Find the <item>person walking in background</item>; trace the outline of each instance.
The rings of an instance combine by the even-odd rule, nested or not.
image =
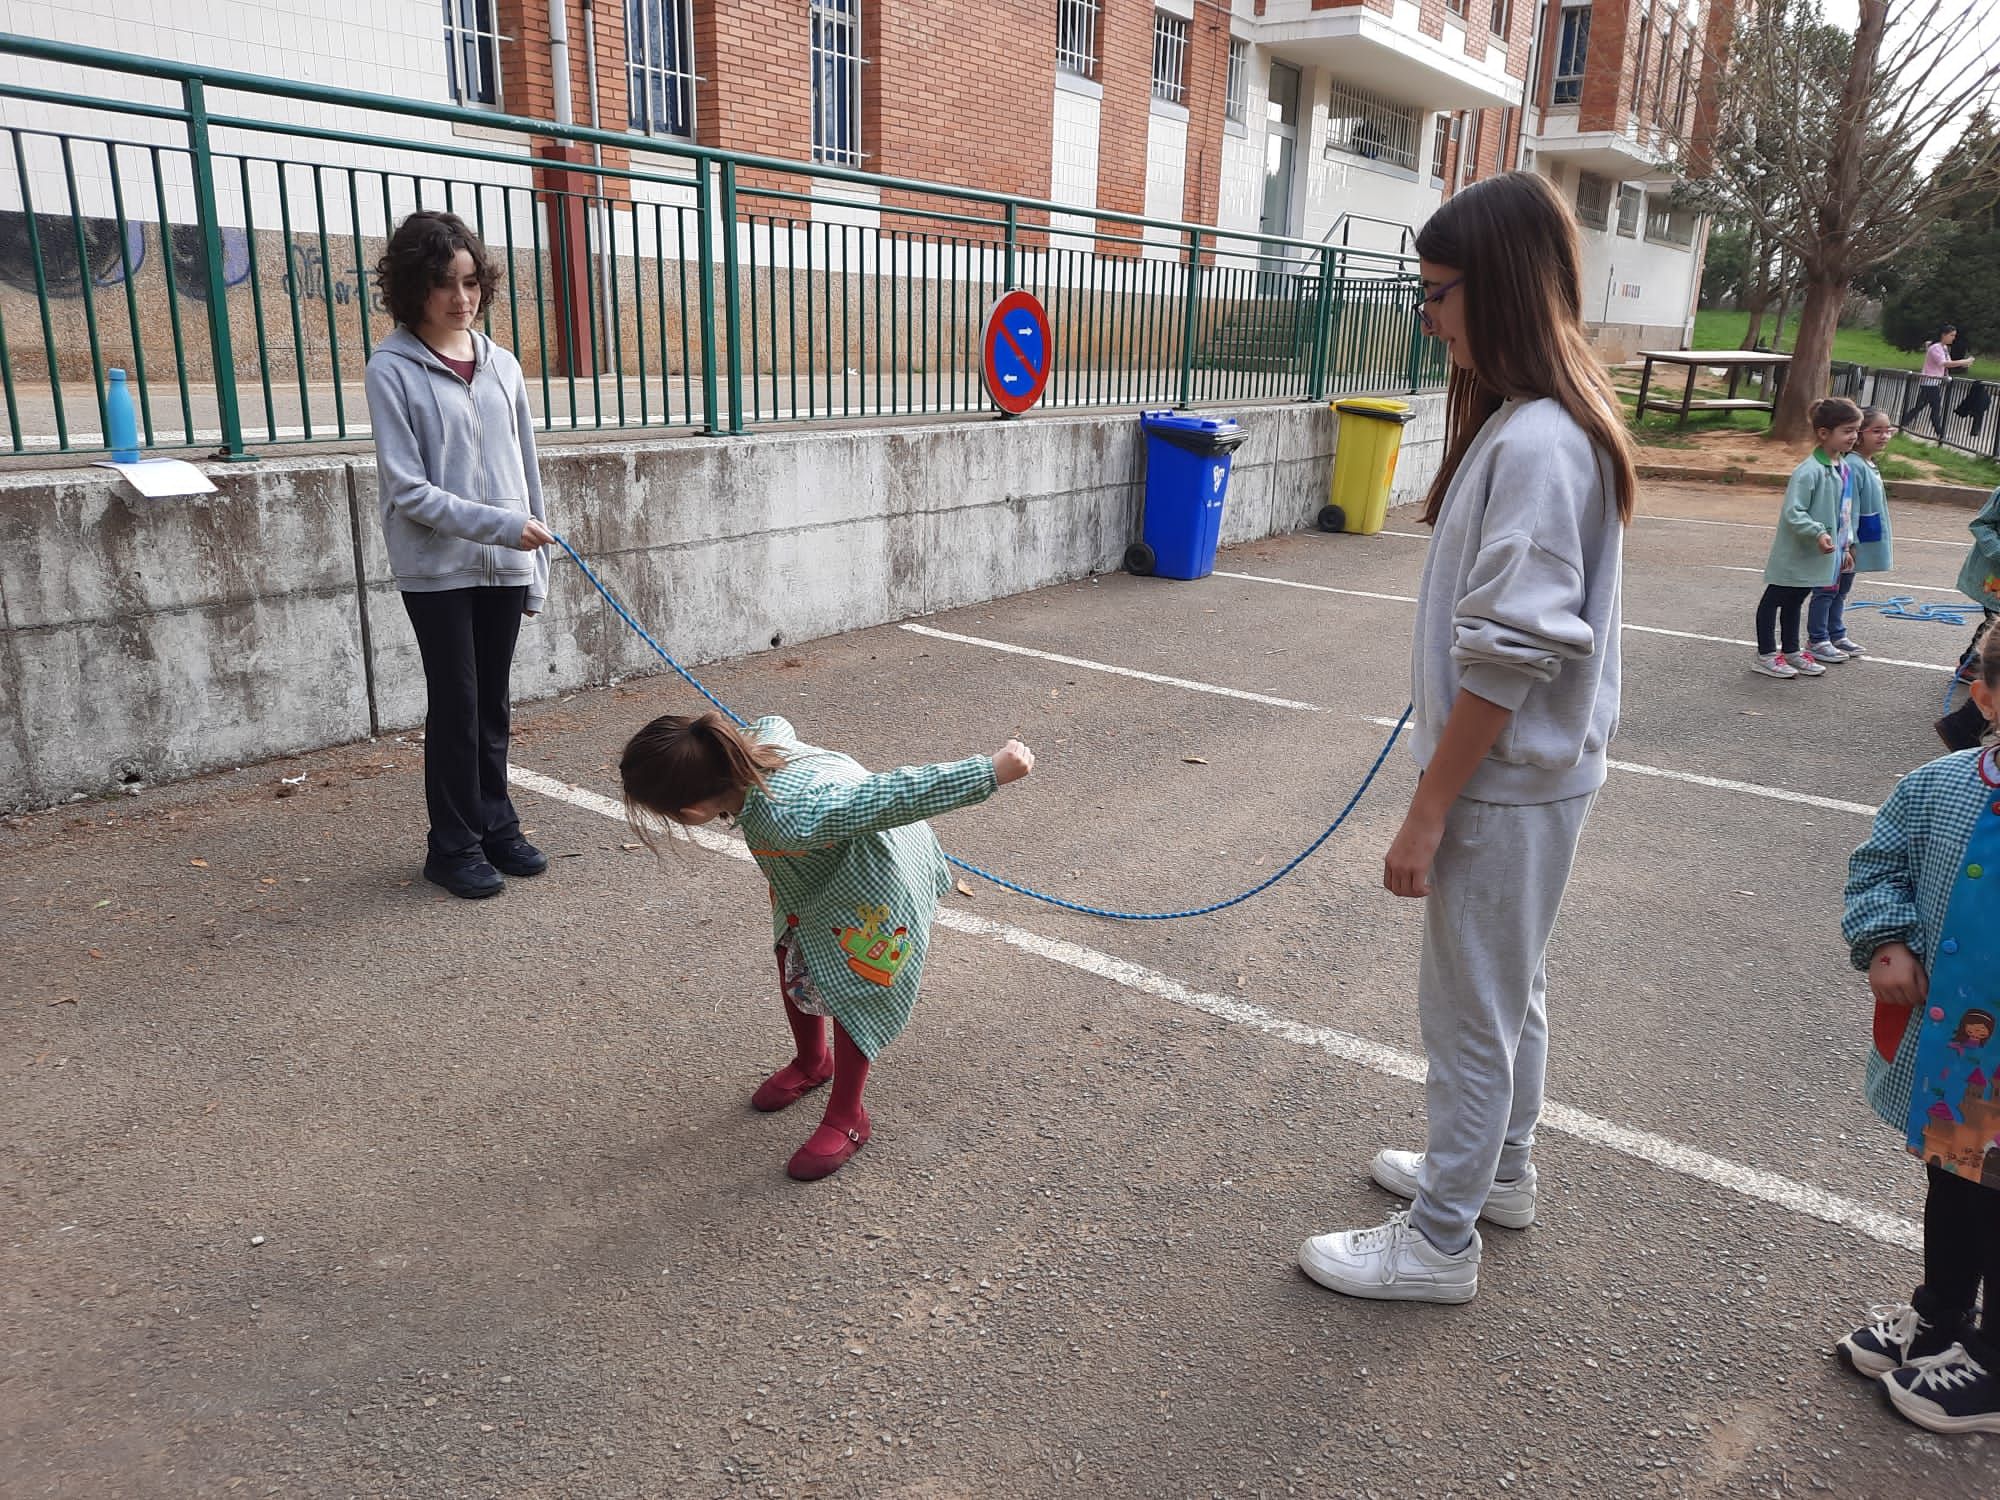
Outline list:
[[[472,229],[453,214],[419,210],[398,225],[378,266],[381,298],[397,324],[367,363],[365,385],[377,459],[379,506],[389,559],[419,646],[427,685],[424,767],[429,829],[424,877],[461,898],[499,895],[506,875],[533,876],[547,869],[546,857],[523,838],[507,786],[510,672],[521,620],[542,610],[548,587],[547,526],[526,387],[518,360],[472,327],[498,286],[500,271]]]
[[[1903,414],[1898,426],[1910,432],[1913,417],[1920,412],[1929,412],[1935,438],[1941,441],[1945,424],[1944,399],[1949,371],[1969,366],[1973,361],[1971,357],[1952,359],[1951,350],[1957,336],[1955,326],[1947,324],[1941,328],[1936,338],[1927,346],[1924,362],[1919,375],[1919,388],[1914,401]]]

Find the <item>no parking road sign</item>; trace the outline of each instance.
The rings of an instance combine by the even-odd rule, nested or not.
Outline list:
[[[1035,404],[1045,390],[1052,365],[1052,339],[1046,312],[1038,299],[1028,292],[1016,289],[1002,296],[987,316],[982,344],[982,372],[987,391],[996,405],[1011,415],[1019,415]]]

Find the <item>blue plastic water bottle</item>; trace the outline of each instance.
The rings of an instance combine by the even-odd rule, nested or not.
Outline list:
[[[127,383],[126,372],[121,368],[113,367],[108,371],[109,385],[106,393],[107,439],[113,461],[121,463],[138,463],[141,456],[133,401]]]

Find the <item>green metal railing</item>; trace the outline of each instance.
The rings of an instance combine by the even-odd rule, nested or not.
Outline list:
[[[392,323],[375,296],[373,268],[395,223],[416,207],[452,209],[474,225],[505,272],[483,329],[519,356],[544,430],[741,432],[760,424],[919,414],[995,414],[978,378],[980,324],[999,294],[1021,286],[1040,296],[1053,323],[1055,364],[1042,404],[1058,408],[1320,399],[1357,390],[1419,390],[1443,383],[1442,352],[1417,331],[1415,263],[1401,256],[1131,215],[260,77],[2,34],[0,53],[119,74],[91,94],[0,82],[0,100],[20,101],[0,166],[0,367],[10,452],[102,450],[107,369],[127,369],[146,446],[246,455],[252,449],[365,435],[361,369]],[[52,129],[55,110],[91,128]],[[301,104],[334,123],[300,123]]]

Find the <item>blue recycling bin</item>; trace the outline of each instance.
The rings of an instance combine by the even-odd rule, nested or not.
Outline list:
[[[1127,550],[1126,567],[1132,573],[1184,580],[1202,579],[1213,571],[1234,451],[1248,436],[1233,419],[1184,415],[1165,410],[1140,414],[1148,445],[1142,539]]]

